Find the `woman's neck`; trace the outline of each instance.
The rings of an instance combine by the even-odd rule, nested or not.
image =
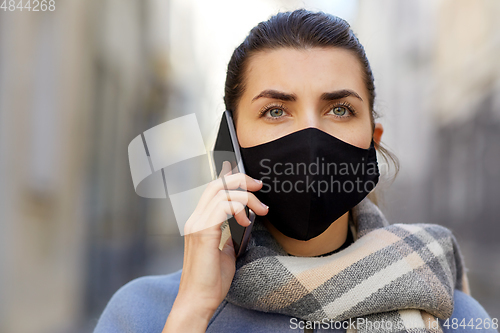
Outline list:
[[[264,224],[271,234],[283,248],[288,253],[295,256],[303,256],[308,257],[317,256],[334,251],[340,247],[345,241],[347,236],[349,212],[347,212],[330,225],[330,227],[318,236],[309,240],[305,241],[294,239],[284,235],[279,231],[266,219],[264,219]]]

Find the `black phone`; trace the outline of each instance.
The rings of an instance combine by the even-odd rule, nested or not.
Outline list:
[[[223,115],[221,121],[213,152],[213,160],[215,165],[216,177],[221,173],[223,161],[228,161],[230,162],[233,173],[239,172],[241,173],[245,173],[243,162],[242,160],[235,128],[231,111],[226,110]],[[248,227],[244,227],[238,224],[234,216],[228,219],[228,223],[234,247],[235,253],[237,257],[244,252],[251,233],[251,229],[255,220],[255,214],[252,210],[245,206],[245,212],[251,223]]]

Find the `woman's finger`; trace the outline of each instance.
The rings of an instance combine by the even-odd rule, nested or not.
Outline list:
[[[214,180],[208,184],[200,198],[196,210],[200,212],[204,210],[208,204],[217,193],[221,190],[234,190],[239,188],[250,191],[255,191],[259,190],[262,186],[262,182],[260,180],[256,180],[247,175],[240,173],[230,174]]]
[[[212,197],[211,196],[212,191],[208,189],[210,188],[208,187],[214,186],[213,181],[209,183],[208,183],[199,200],[194,213],[198,212],[199,213],[206,209],[206,206],[210,201]],[[232,173],[230,161],[223,161],[221,169],[219,176],[219,180],[223,177],[231,174]]]
[[[266,215],[268,211],[268,206],[261,202],[253,193],[241,190],[227,190],[229,191],[220,190],[214,197],[212,201],[207,205],[207,211],[211,211],[216,204],[220,201],[226,200],[232,202],[237,201],[244,205],[250,208],[258,215]]]
[[[186,223],[184,230],[185,234],[190,234],[213,227],[214,227],[213,231],[219,228],[219,230],[216,234],[220,234],[220,224],[226,220],[228,216],[239,213],[243,211],[245,206],[241,203],[237,201],[218,201],[212,208],[210,211],[208,210],[201,216],[197,217],[196,220],[191,223]],[[246,224],[243,226],[248,226],[250,222],[247,217],[246,221],[241,222]]]
[[[231,174],[232,170],[231,169],[231,165],[229,161],[224,161],[222,165],[221,171],[219,175],[219,179],[220,178],[229,174]]]

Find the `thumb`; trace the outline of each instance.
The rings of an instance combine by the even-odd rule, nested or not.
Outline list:
[[[221,250],[221,252],[229,257],[234,260],[236,259],[235,255],[234,246],[232,241],[232,237],[229,235]]]

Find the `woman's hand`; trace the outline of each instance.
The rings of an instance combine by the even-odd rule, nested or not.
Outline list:
[[[239,224],[246,227],[250,224],[243,207],[247,206],[258,215],[265,215],[268,211],[268,207],[259,201],[256,196],[248,191],[258,191],[262,186],[262,182],[241,173],[231,174],[230,162],[224,162],[221,173],[221,177],[209,183],[202,195],[195,210],[186,223],[184,230],[185,236],[184,259],[179,291],[164,328],[163,332],[196,331],[205,332],[209,320],[228,292],[235,272],[235,255],[231,237],[226,242],[221,251],[219,247],[222,233],[220,226],[226,219],[228,215],[234,215]]]

